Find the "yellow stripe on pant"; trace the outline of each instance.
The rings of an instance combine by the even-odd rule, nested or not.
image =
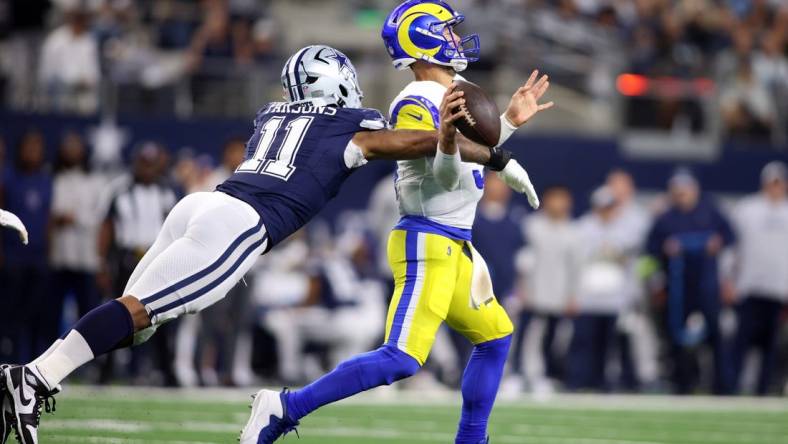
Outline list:
[[[388,243],[388,256],[395,282],[394,294],[388,312],[386,328],[386,343],[395,346],[411,356],[423,365],[429,355],[438,329],[443,321],[475,344],[502,338],[512,333],[513,327],[508,316],[496,299],[477,310],[469,305],[473,264],[468,252],[463,250],[465,241],[451,239],[440,235],[414,231],[392,230]]]

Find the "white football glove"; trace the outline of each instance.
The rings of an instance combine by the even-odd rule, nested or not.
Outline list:
[[[512,189],[519,193],[526,194],[528,200],[530,205],[533,209],[538,209],[540,205],[540,201],[527,172],[515,159],[511,159],[503,170],[497,173],[502,180]]]
[[[26,246],[28,243],[28,233],[24,225],[20,219],[14,214],[10,212],[6,211],[0,209],[0,226],[12,228],[18,232],[22,241]]]

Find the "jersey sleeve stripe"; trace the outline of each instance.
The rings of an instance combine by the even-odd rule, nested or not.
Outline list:
[[[431,117],[434,128],[437,128],[439,124],[439,110],[430,100],[422,96],[416,95],[409,95],[399,101],[392,110],[391,115],[391,123],[392,127],[396,128],[397,121],[402,110],[406,105],[415,106],[428,112]]]

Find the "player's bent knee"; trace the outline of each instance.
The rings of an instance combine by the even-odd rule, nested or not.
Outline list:
[[[392,346],[383,346],[373,351],[356,357],[344,362],[338,366],[337,371],[355,374],[362,390],[366,390],[383,385],[389,385],[395,382],[413,375],[420,369],[420,363],[414,358]]]
[[[152,325],[151,319],[143,303],[133,296],[128,295],[117,299],[130,313],[133,323],[135,333],[148,328]]]
[[[386,381],[387,385],[389,385],[397,381],[413,376],[420,370],[421,366],[415,358],[404,352],[392,346],[385,346],[383,347],[389,355],[391,363]]]

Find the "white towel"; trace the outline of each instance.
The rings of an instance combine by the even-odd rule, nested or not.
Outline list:
[[[489,304],[495,298],[490,274],[486,262],[479,252],[474,248],[472,244],[468,243],[470,248],[473,265],[471,288],[469,306],[474,309],[478,310],[481,306]]]

